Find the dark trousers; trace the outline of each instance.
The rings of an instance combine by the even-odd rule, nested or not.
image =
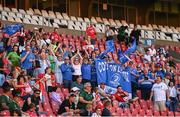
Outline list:
[[[173,112],[177,111],[178,105],[178,99],[175,97],[170,97],[170,101],[171,99],[170,104],[170,111],[174,111]]]
[[[141,88],[141,98],[145,100],[149,100],[151,92],[151,88]]]
[[[137,94],[138,84],[134,82],[131,82],[132,92],[132,98],[138,97],[137,96]]]
[[[68,80],[63,80],[63,86],[64,88],[68,88],[70,92],[71,88],[72,81]]]

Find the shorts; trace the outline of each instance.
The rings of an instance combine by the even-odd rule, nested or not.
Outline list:
[[[166,109],[165,101],[155,101],[154,104],[154,109],[158,111],[165,111]]]

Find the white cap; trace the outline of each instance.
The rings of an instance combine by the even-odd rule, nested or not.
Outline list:
[[[76,87],[74,87],[70,90],[74,92],[76,91],[79,91],[80,89]]]

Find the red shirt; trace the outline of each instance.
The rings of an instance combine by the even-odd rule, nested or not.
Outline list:
[[[51,40],[59,41],[60,39],[60,37],[58,33],[57,32],[53,32],[51,35]]]
[[[86,35],[91,37],[91,39],[95,39],[96,37],[96,33],[94,28],[91,24],[88,28],[87,26],[86,33]]]
[[[123,92],[117,92],[114,94],[113,95],[118,102],[125,102],[124,97],[127,95]]]

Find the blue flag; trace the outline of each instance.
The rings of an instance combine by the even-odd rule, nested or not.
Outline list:
[[[11,36],[20,30],[23,26],[22,24],[12,24],[14,25],[9,25],[4,28],[3,31],[5,33],[9,35],[10,36]]]
[[[128,55],[136,51],[137,45],[136,44],[136,40],[135,37],[131,47],[127,49],[124,53],[126,55]]]
[[[124,64],[130,60],[127,55],[123,55],[125,54],[120,50],[118,50],[118,58],[122,65],[123,64]]]
[[[107,75],[106,74],[107,62],[105,62],[105,60],[98,59],[95,61],[96,71],[98,75],[97,76],[97,80],[98,84],[105,83],[106,83]]]
[[[120,65],[115,63],[107,63],[103,60],[97,60],[96,62],[97,78],[98,84],[103,83],[101,82],[105,82],[106,83],[107,91],[107,92],[111,94],[115,93],[118,85],[121,85],[124,91],[128,91],[126,92],[131,93],[131,88],[130,75],[128,71],[124,71]]]
[[[114,41],[113,40],[110,40],[106,41],[106,51],[109,52],[114,52],[115,50]]]
[[[101,59],[106,56],[109,52],[114,52],[115,50],[114,41],[113,40],[110,40],[106,41],[106,50],[99,55],[100,60]]]

